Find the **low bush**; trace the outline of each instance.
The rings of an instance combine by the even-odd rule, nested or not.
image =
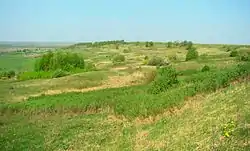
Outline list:
[[[142,64],[144,65],[148,65],[149,60],[143,60]]]
[[[250,59],[250,55],[248,53],[244,52],[243,53],[239,53],[237,56],[237,60],[240,61],[249,61]]]
[[[113,62],[113,63],[120,62],[124,62],[125,60],[125,56],[123,55],[116,55],[115,57],[114,55]]]
[[[238,51],[234,50],[230,52],[230,57],[236,57],[238,55]]]
[[[11,78],[15,77],[16,74],[15,71],[11,70],[9,71],[0,71],[0,78]]]
[[[148,60],[148,65],[153,66],[164,66],[169,64],[169,62],[168,61],[163,59],[164,58],[154,56],[153,58],[152,56],[152,58]]]
[[[168,56],[168,59],[171,61],[177,61],[177,55],[175,54],[176,55],[172,55]]]
[[[52,74],[51,78],[57,78],[66,76],[70,74],[70,73],[65,71],[61,69],[56,69],[58,70],[55,70]]]
[[[188,49],[188,51],[186,55],[186,61],[193,60],[198,58],[198,52],[195,47],[191,47],[193,48]]]
[[[207,65],[206,65],[201,69],[201,73],[202,72],[210,71],[210,67]]]
[[[124,53],[130,53],[131,51],[131,49],[129,47],[128,49],[124,49],[123,52]]]
[[[151,92],[149,93],[157,94],[161,92],[165,91],[173,86],[173,85],[178,83],[177,77],[177,73],[175,69],[173,67],[169,66],[167,67],[165,67],[159,68],[157,73],[156,77],[153,82],[152,85],[149,90]]]
[[[201,92],[214,91],[219,88],[223,87],[228,86],[229,82],[245,76],[250,75],[250,63],[246,63],[248,64],[240,64],[236,66],[229,68],[221,70],[212,71],[202,72],[191,77],[187,79],[186,78],[186,82],[194,84],[193,85],[193,86],[197,92]]]

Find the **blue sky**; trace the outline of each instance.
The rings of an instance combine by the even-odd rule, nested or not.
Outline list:
[[[112,40],[123,39],[129,41],[142,41],[149,40],[158,41],[181,40],[190,40],[201,43],[223,43],[250,44],[250,0],[128,0],[124,1],[120,0],[0,0],[0,41],[64,41],[70,42],[89,41]]]

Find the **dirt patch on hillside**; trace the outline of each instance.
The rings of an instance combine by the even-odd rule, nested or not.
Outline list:
[[[117,71],[129,69],[128,68],[127,66],[119,66],[121,67],[117,67],[111,68],[111,71]]]

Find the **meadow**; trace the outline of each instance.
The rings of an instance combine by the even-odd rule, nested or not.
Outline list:
[[[131,150],[224,150],[250,150],[249,128],[250,120],[249,103],[250,85],[249,81],[250,69],[250,45],[229,45],[197,44],[187,41],[161,42],[126,42],[122,40],[90,43],[81,43],[48,49],[33,48],[25,51],[18,49],[0,54],[1,77],[0,82],[0,150],[11,150],[15,151],[28,150]]]

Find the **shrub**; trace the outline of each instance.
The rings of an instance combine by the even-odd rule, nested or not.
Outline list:
[[[149,60],[143,60],[142,64],[144,65],[148,65]]]
[[[155,57],[153,57],[148,61],[148,65],[155,66],[164,66],[169,64],[168,61],[163,59],[164,58],[153,56]]]
[[[230,57],[236,57],[238,55],[238,51],[234,50],[230,52]]]
[[[148,40],[145,44],[145,47],[152,47],[154,44],[152,41],[148,42]]]
[[[53,72],[51,77],[53,78],[57,78],[69,75],[69,73],[61,69],[58,69]]]
[[[169,60],[172,61],[177,61],[177,55],[175,54],[176,55],[172,55],[168,56]]]
[[[2,77],[9,78],[13,78],[15,75],[15,71],[11,70],[9,71],[4,71],[0,72],[0,79]]]
[[[242,61],[249,61],[250,59],[250,57],[248,53],[244,52],[245,53],[239,53],[237,56],[237,60]]]
[[[201,73],[202,72],[210,71],[210,67],[207,65],[206,65],[201,69]]]
[[[152,85],[149,90],[151,92],[149,93],[157,94],[161,92],[165,91],[172,87],[173,85],[178,83],[177,77],[177,73],[175,69],[173,67],[169,66],[167,67],[165,67],[159,68],[157,73],[156,77],[153,82]]]
[[[115,47],[115,49],[119,49],[119,44],[116,44]]]
[[[187,46],[187,50],[191,49],[193,46],[193,45],[192,41],[187,42],[184,46],[186,45]]]
[[[193,60],[193,59],[197,59],[198,57],[198,50],[197,52],[195,47],[193,47],[189,49],[188,50],[186,57],[186,61]]]
[[[123,53],[130,53],[131,51],[131,49],[125,49],[124,48]]]
[[[116,62],[124,62],[125,60],[125,56],[123,55],[116,55],[113,59],[114,64]]]
[[[54,53],[50,52],[46,54],[45,54],[36,62],[35,67],[35,71],[54,71],[58,69],[63,69],[61,70],[69,71],[75,68],[79,68],[84,69],[84,59],[77,54],[78,53],[64,52],[56,52]]]

